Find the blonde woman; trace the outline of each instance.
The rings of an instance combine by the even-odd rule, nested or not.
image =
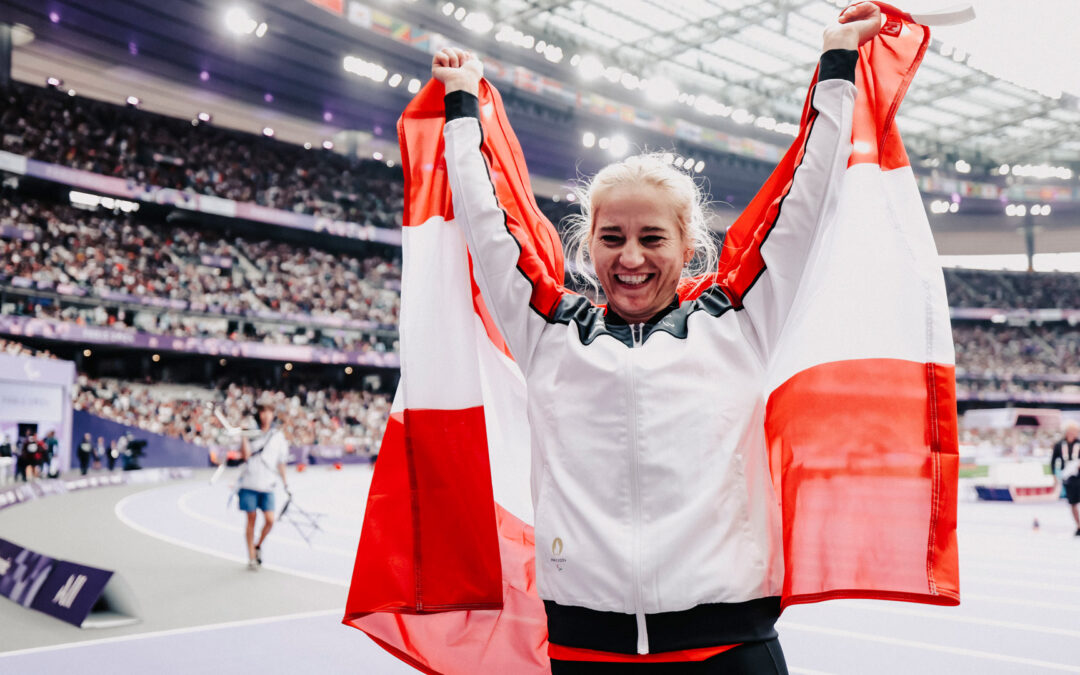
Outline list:
[[[435,55],[431,74],[446,87],[445,153],[455,216],[463,228],[484,299],[526,380],[534,459],[533,491],[538,589],[547,613],[552,673],[661,671],[668,672],[787,673],[776,630],[783,575],[778,508],[772,490],[763,435],[763,370],[791,304],[818,215],[833,207],[850,150],[856,49],[880,30],[880,10],[870,2],[849,7],[825,33],[818,82],[812,100],[815,116],[802,159],[772,231],[761,249],[767,269],[741,299],[740,312],[716,285],[693,301],[678,302],[677,288],[681,278],[716,268],[716,250],[706,228],[701,196],[692,179],[652,155],[632,157],[600,170],[585,193],[582,218],[569,243],[581,269],[591,267],[608,303],[605,309],[580,296],[566,295],[551,317],[530,308],[531,282],[516,266],[520,252],[495,195],[484,157],[477,94],[483,66],[466,52],[448,48]]]

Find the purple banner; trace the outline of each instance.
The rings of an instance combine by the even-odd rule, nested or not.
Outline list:
[[[195,194],[175,189],[137,184],[131,179],[106,176],[72,168],[51,164],[9,153],[0,156],[0,167],[30,176],[92,191],[139,201],[170,205],[194,211],[245,219],[314,232],[325,232],[339,236],[400,246],[402,238],[400,228],[389,229],[332,220],[307,214],[300,214],[247,202],[238,202],[208,195]]]
[[[81,626],[113,575],[113,572],[63,560],[55,560],[52,569],[30,605],[34,609],[76,626]]]
[[[29,501],[54,495],[86,489],[131,484],[155,483],[170,480],[190,478],[192,474],[192,469],[175,467],[166,469],[147,469],[131,472],[99,473],[73,479],[47,479],[19,485],[0,491],[0,510]]]
[[[0,225],[0,238],[11,239],[16,239],[30,241],[36,239],[36,231],[32,228],[25,228],[12,225]]]
[[[227,270],[232,268],[234,261],[232,257],[216,255],[203,254],[200,259],[202,264],[208,266]]]
[[[97,297],[105,300],[182,311],[187,310],[230,317],[266,319],[272,321],[291,321],[311,326],[348,329],[362,331],[387,330],[396,330],[396,326],[363,320],[347,319],[330,316],[314,316],[309,314],[266,311],[243,311],[236,313],[228,313],[216,306],[202,303],[192,303],[182,300],[149,296],[138,296],[111,290],[101,290],[96,292]],[[62,295],[87,296],[87,291],[74,285],[61,283],[57,284],[45,281],[35,282],[27,277],[0,277],[0,281],[21,289],[34,289],[54,292]],[[387,288],[400,290],[400,283],[395,280],[384,282]]]
[[[87,326],[66,322],[10,315],[0,315],[0,334],[27,337],[36,337],[82,344],[115,345],[138,348],[228,357],[311,363],[370,366],[384,368],[398,368],[400,364],[398,354],[391,352],[363,352],[341,351],[302,345],[283,345],[249,341],[233,341],[221,338],[179,337],[101,327]]]
[[[44,584],[55,563],[54,559],[24,548],[6,540],[0,539],[0,567],[3,571],[0,575],[0,595],[26,607],[30,607],[41,588]]]

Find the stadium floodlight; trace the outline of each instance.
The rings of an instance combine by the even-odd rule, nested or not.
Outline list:
[[[305,142],[303,145],[304,149],[310,150],[313,147],[311,143],[309,142]]]
[[[954,163],[955,169],[958,173],[966,174],[970,173],[972,168],[970,164],[966,161],[962,159],[959,159]]]
[[[393,160],[388,160],[386,163],[387,167],[392,168],[396,165],[395,161]]]
[[[207,112],[199,112],[197,116],[198,120],[201,122],[207,123],[211,122],[212,118],[211,114]]]
[[[374,160],[381,161],[382,161],[384,157],[383,153],[378,151],[377,151],[372,154]]]
[[[613,83],[617,83],[620,79],[622,75],[622,71],[618,67],[612,66],[608,66],[604,71],[604,77],[608,80]]]
[[[641,82],[638,76],[628,72],[624,72],[620,78],[620,82],[625,88],[630,90],[637,89],[640,85]]]
[[[676,100],[680,94],[676,85],[669,79],[663,76],[659,76],[650,77],[645,84],[645,90],[646,98],[651,102],[658,105],[666,105]]]
[[[1016,206],[1016,216],[1022,217],[1026,215],[1027,209],[1025,205],[1021,204]]]
[[[395,73],[389,77],[387,83],[390,87],[395,88],[400,85],[403,79],[402,75],[398,73]]]
[[[242,7],[234,6],[227,10],[224,17],[225,26],[231,32],[238,35],[250,34],[256,31],[259,25],[257,21],[251,17],[249,13]]]
[[[705,166],[705,162],[703,160],[699,160],[694,166],[694,170],[696,173],[700,173],[704,170]]]
[[[1011,217],[1016,216],[1016,204],[1008,204],[1005,208],[1005,215]]]
[[[421,83],[419,79],[413,78],[409,81],[407,89],[410,93],[414,94],[418,92],[421,87]]]
[[[55,24],[60,22],[60,16],[57,12],[53,11],[49,13],[49,18],[51,22]]]
[[[612,155],[619,157],[626,155],[629,150],[629,143],[626,138],[620,135],[616,135],[611,138],[608,150]]]
[[[76,96],[76,90],[72,89],[68,89],[67,93],[69,97],[73,97]]]
[[[999,166],[998,171],[1001,175],[1008,175],[1011,167],[1006,163]]]
[[[582,142],[583,146],[587,148],[593,148],[596,142],[596,137],[594,133],[588,131],[583,134],[582,138]]]
[[[204,70],[202,70],[199,75],[200,81],[205,82],[209,81],[210,77],[210,75],[208,71]]]
[[[953,214],[957,213],[959,209],[959,203],[955,202],[953,202],[949,204],[948,211]]]
[[[264,136],[272,138],[273,137],[275,132],[274,131],[271,127],[265,127],[262,129],[262,133]]]
[[[1051,213],[1051,204],[1047,204],[1043,206],[1042,213],[1043,216],[1049,216]]]
[[[598,147],[603,150],[607,150],[610,146],[610,139],[607,137],[601,137],[598,141]]]
[[[744,109],[735,109],[731,114],[731,120],[738,124],[746,124],[750,123],[754,120],[754,116]]]
[[[535,43],[535,38],[531,35],[525,35],[521,42],[521,47],[528,49],[532,49]]]
[[[92,351],[89,349],[84,349],[82,353],[85,358],[89,358],[92,354]]]
[[[570,192],[568,193],[567,193],[565,198],[569,202],[575,202],[577,199],[576,193]]]
[[[543,52],[545,59],[553,63],[560,63],[562,60],[564,55],[562,50],[559,46],[548,44]]]
[[[129,96],[125,99],[128,106],[136,107],[140,105],[141,101],[138,97],[134,96]]]
[[[350,366],[346,366],[344,369],[344,373],[347,375],[351,375],[353,372],[353,368]]]
[[[449,16],[454,13],[455,5],[451,2],[446,2],[441,9],[442,13],[446,16]]]
[[[570,58],[570,63],[571,67],[579,67],[582,58],[579,54],[575,54]]]
[[[257,38],[261,38],[265,36],[268,30],[268,24],[265,22],[261,22],[257,27],[254,32]]]
[[[326,140],[322,143],[322,147],[327,150],[332,150],[334,147],[334,143],[330,140]]]
[[[491,31],[494,26],[492,19],[485,12],[470,12],[465,18],[462,25],[469,30],[481,34],[485,34]]]
[[[664,153],[662,156],[662,161],[667,164],[671,164],[675,161],[675,157],[673,153]]]
[[[49,77],[45,80],[48,87],[58,88],[62,86],[63,82],[60,78],[54,77]]]
[[[453,17],[460,22],[465,18],[467,14],[467,10],[463,7],[459,7],[453,12]]]
[[[161,358],[159,354],[153,354],[152,357],[152,361],[156,363],[160,362]]]
[[[771,117],[759,117],[755,122],[756,127],[771,131],[775,129],[777,124],[776,120]]]
[[[594,55],[584,55],[580,60],[578,67],[578,71],[583,80],[589,81],[594,80],[605,74],[605,68],[601,61]]]
[[[284,365],[284,370],[289,371],[293,370],[293,364],[291,363],[287,363],[285,364]]]

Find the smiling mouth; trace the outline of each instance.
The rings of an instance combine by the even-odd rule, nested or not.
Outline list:
[[[642,286],[652,279],[656,274],[616,274],[615,277],[616,281],[621,285],[629,288],[633,288]]]

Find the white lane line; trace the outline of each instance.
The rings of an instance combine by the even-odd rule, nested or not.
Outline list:
[[[1059,592],[1076,593],[1080,593],[1080,586],[1065,585],[1016,579],[1007,579],[995,577],[985,576],[963,575],[963,581],[968,582],[987,583],[1038,589]]]
[[[258,618],[204,625],[103,638],[30,648],[0,653],[0,659],[46,652],[80,648],[90,646],[194,633],[206,631],[265,624],[293,620],[335,615],[344,616],[344,608],[326,610],[320,610]]]
[[[975,600],[1034,607],[1059,611],[1080,612],[1080,604],[1066,604],[1007,597],[978,594],[963,592],[960,600]]]
[[[933,611],[910,607],[879,605],[861,601],[847,603],[847,606],[865,610],[889,614],[930,618],[935,620],[983,625],[1024,631],[1037,632],[1075,638],[1080,638],[1080,630],[1073,630],[1051,626],[1046,626],[968,616],[942,611]]]
[[[790,674],[797,675],[831,675],[833,674],[824,671],[795,667],[791,667],[789,666],[788,670]]]
[[[1080,673],[1080,666],[1070,665],[1028,658],[942,645],[912,640],[908,640],[873,634],[860,633],[852,631],[782,621],[777,624],[777,628],[801,631],[881,643],[890,645],[908,647],[968,657],[1008,662],[1030,666],[1036,666],[1052,670]]]
[[[248,561],[243,557],[193,543],[152,530],[137,523],[125,514],[123,510],[128,501],[144,492],[130,495],[118,502],[114,510],[119,520],[129,527],[143,534],[183,548],[246,565]],[[315,574],[273,564],[264,564],[262,568],[299,577],[331,584],[347,588],[350,584],[347,580]]]
[[[184,514],[195,519],[213,526],[238,534],[243,534],[244,529],[237,525],[231,525],[218,519],[200,513],[188,504],[187,500],[196,494],[195,492],[187,492],[178,499],[178,506]],[[309,544],[292,536],[275,537],[275,543],[285,543],[308,550],[314,550],[351,559],[356,555],[355,549],[349,550],[317,544]],[[274,528],[282,528],[287,524],[277,521]]]

